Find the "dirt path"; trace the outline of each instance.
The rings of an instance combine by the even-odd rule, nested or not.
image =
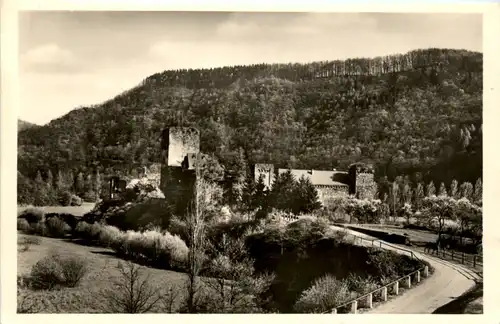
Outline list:
[[[410,314],[430,314],[440,307],[446,304],[471,289],[475,284],[475,280],[480,280],[480,277],[473,271],[463,266],[459,265],[414,251],[414,254],[420,259],[429,262],[435,270],[433,275],[423,281],[420,285],[415,287],[399,296],[394,298],[386,303],[380,305],[366,313],[375,314],[395,314],[399,313]],[[334,229],[342,230],[354,235],[369,239],[379,240],[370,236],[351,230],[333,226],[331,227]],[[383,248],[391,250],[403,254],[409,254],[405,252],[397,249],[394,245],[384,242]],[[367,242],[363,245],[372,245]]]

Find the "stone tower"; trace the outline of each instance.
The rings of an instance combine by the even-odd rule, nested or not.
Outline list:
[[[254,169],[254,177],[256,182],[258,181],[260,176],[262,175],[263,177],[264,183],[267,189],[271,188],[274,182],[275,178],[274,169],[274,165],[272,164],[255,164]]]
[[[198,130],[194,128],[182,127],[171,127],[163,130],[161,141],[161,165],[160,188],[164,194],[167,201],[173,208],[174,212],[179,215],[185,214],[192,198],[193,190],[196,180],[196,174],[194,168],[185,168],[185,162],[188,157],[192,157],[200,152],[200,134]]]
[[[359,163],[349,166],[349,176],[351,181],[350,188],[350,194],[359,199],[374,199],[377,191],[377,187],[376,183],[374,179],[374,173],[372,168]]]

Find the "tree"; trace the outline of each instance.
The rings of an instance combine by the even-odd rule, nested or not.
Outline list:
[[[306,213],[310,213],[320,208],[321,206],[316,188],[312,184],[309,178],[301,177],[296,184],[293,197],[293,201],[292,212],[296,214]]]
[[[270,194],[270,199],[271,207],[281,210],[291,212],[293,207],[293,203],[295,187],[295,181],[293,176],[290,170],[285,172],[277,175]]]
[[[62,171],[59,169],[56,176],[56,189],[61,192],[64,191],[69,191],[70,187],[70,185],[67,180]]]
[[[407,224],[410,224],[411,217],[413,216],[412,208],[411,204],[407,203],[406,202],[400,210],[400,215],[405,219],[406,219]]]
[[[246,252],[244,238],[233,239],[224,235],[219,250],[214,251],[215,256],[210,263],[207,272],[210,278],[204,278],[204,282],[212,291],[206,294],[205,299],[210,299],[211,312],[222,313],[249,313],[262,312],[262,306],[264,302],[261,298],[262,294],[269,288],[274,276],[266,274],[262,275],[256,275],[253,264],[253,260],[249,259]]]
[[[424,192],[424,187],[422,183],[420,182],[419,182],[416,187],[414,191],[414,194],[413,205],[415,209],[415,211],[419,211],[421,209],[422,203],[423,200],[425,195]]]
[[[113,284],[113,289],[103,290],[101,294],[105,302],[102,306],[104,310],[114,313],[127,313],[131,314],[142,313],[146,313],[152,311],[158,304],[162,298],[160,287],[155,288],[151,285],[151,281],[149,275],[144,278],[139,266],[131,262],[126,262],[125,266],[120,262],[118,262],[118,269],[120,273],[120,278],[112,280]]]
[[[427,185],[426,190],[426,196],[429,197],[430,197],[436,194],[436,191],[433,181],[432,181]]]
[[[432,196],[426,197],[423,201],[424,213],[428,219],[431,224],[435,222],[437,223],[438,239],[441,239],[441,235],[444,229],[446,220],[456,220],[456,207],[457,201],[451,197],[445,196]]]
[[[438,196],[447,196],[447,192],[445,184],[442,182],[441,182],[438,194]]]
[[[453,179],[451,183],[450,190],[450,197],[454,198],[455,199],[459,199],[458,182],[457,180]]]
[[[205,257],[206,241],[206,212],[209,207],[211,198],[210,185],[203,176],[201,167],[198,163],[195,168],[196,176],[196,180],[194,186],[194,197],[191,203],[191,208],[188,213],[186,221],[189,247],[187,272],[188,276],[187,288],[186,305],[189,312],[194,312],[196,305],[196,296],[198,289],[198,285],[197,278],[202,268]],[[197,153],[197,161],[201,158],[200,153]]]
[[[392,215],[396,215],[397,213],[397,209],[399,205],[399,187],[398,183],[394,181],[392,184],[390,192],[390,199],[391,213]]]
[[[53,188],[54,180],[51,170],[49,169],[47,173],[47,181],[46,179],[48,189],[51,190]]]
[[[411,204],[412,192],[411,188],[409,183],[408,182],[404,184],[402,190],[402,194],[403,204]]]
[[[83,196],[85,185],[84,176],[82,172],[79,172],[75,181],[75,190],[77,195],[82,196]]]
[[[471,200],[474,189],[473,190],[473,185],[469,182],[465,182],[461,184],[459,188],[460,196],[462,198],[466,198],[470,200]]]
[[[95,193],[96,193],[97,197],[99,197],[101,196],[102,188],[102,182],[101,175],[99,171],[100,170],[97,170],[95,176],[94,185],[93,185]]]
[[[264,218],[268,215],[269,207],[268,195],[269,193],[264,182],[264,176],[260,175],[258,180],[256,184],[255,183],[255,188],[252,199],[253,203],[254,209],[258,209],[257,218]]]
[[[482,182],[481,178],[478,178],[474,186],[474,192],[472,197],[472,201],[476,204],[480,206],[482,205],[482,201],[483,189]]]
[[[249,175],[247,175],[246,180],[242,189],[240,202],[243,209],[243,210],[248,211],[253,211],[255,208],[254,197],[256,189],[256,187],[255,180]]]

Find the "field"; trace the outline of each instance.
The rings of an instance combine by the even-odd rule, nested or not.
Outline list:
[[[18,276],[29,274],[32,266],[38,261],[48,254],[51,250],[55,250],[62,255],[78,256],[88,262],[89,271],[76,288],[63,288],[51,291],[33,291],[25,289],[20,289],[19,293],[22,297],[29,293],[29,303],[34,302],[37,308],[44,313],[100,313],[105,312],[102,307],[106,304],[104,299],[100,296],[100,292],[108,288],[112,288],[112,280],[120,278],[117,266],[119,259],[113,256],[113,251],[104,248],[84,246],[58,239],[40,237],[40,244],[32,244],[27,252],[18,251]],[[157,287],[183,287],[186,278],[185,274],[171,271],[142,267],[144,275],[151,277],[151,284]],[[18,233],[18,242],[29,235]]]
[[[82,216],[86,213],[92,210],[96,203],[84,203],[80,206],[49,206],[35,207],[38,209],[42,210],[46,213],[67,213],[72,214],[75,216]],[[18,206],[17,211],[18,215],[31,206]]]

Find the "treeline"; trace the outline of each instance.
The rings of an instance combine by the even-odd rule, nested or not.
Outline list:
[[[380,181],[379,188],[379,197],[382,202],[387,204],[392,215],[399,215],[403,216],[405,208],[411,207],[411,214],[421,210],[423,206],[423,200],[425,197],[440,196],[450,197],[456,200],[463,198],[478,206],[482,206],[482,198],[483,190],[482,179],[478,178],[474,184],[470,182],[463,182],[459,184],[458,180],[453,180],[448,185],[443,182],[436,184],[432,181],[427,183],[421,182],[412,182],[408,176],[398,176],[392,184],[385,178]]]
[[[344,60],[324,61],[305,64],[257,64],[246,66],[236,66],[206,69],[184,69],[162,72],[151,76],[143,81],[142,86],[151,85],[182,86],[193,89],[195,88],[226,87],[241,79],[251,80],[272,75],[278,78],[296,82],[301,81],[310,81],[316,78],[327,77],[366,76],[378,76],[385,74],[416,70],[420,69],[429,74],[436,74],[442,71],[445,65],[452,65],[464,71],[468,71],[467,76],[471,73],[482,73],[482,62],[477,55],[464,55],[464,51],[433,48],[434,49],[411,51],[405,54],[390,55],[373,58],[357,58]]]
[[[97,169],[103,175],[130,175],[135,168],[160,162],[160,134],[166,126],[194,126],[201,131],[201,151],[215,155],[228,178],[239,171],[236,161],[241,149],[247,164],[272,163],[277,167],[309,169],[345,169],[353,162],[365,162],[375,166],[377,180],[393,181],[397,175],[407,174],[414,180],[438,183],[449,183],[453,180],[474,182],[482,174],[482,74],[477,72],[482,61],[482,54],[456,50],[430,50],[416,51],[383,59],[359,60],[367,66],[360,70],[383,70],[384,63],[399,72],[353,75],[340,78],[316,78],[300,81],[275,72],[281,69],[290,75],[301,69],[318,72],[316,68],[326,66],[325,62],[284,65],[262,65],[204,70],[168,71],[151,77],[141,85],[100,105],[75,110],[47,125],[24,130],[19,132],[18,170],[33,181],[38,171],[95,173]],[[225,85],[205,87],[196,83],[203,79],[218,80],[219,74]],[[415,68],[414,63],[425,65],[430,62],[436,66],[436,73],[429,73],[428,69]],[[337,70],[337,66],[353,66],[349,60],[334,64],[326,70]]]
[[[19,171],[17,175],[17,199],[19,205],[52,206],[56,205],[69,206],[77,206],[81,205],[83,201],[90,202],[96,202],[100,197],[104,193],[108,190],[107,182],[103,181],[103,178],[99,172],[86,174],[81,172],[75,175],[71,172],[65,172],[59,171],[55,177],[49,169],[48,172],[42,176],[42,172],[38,171],[34,180],[23,176]]]

